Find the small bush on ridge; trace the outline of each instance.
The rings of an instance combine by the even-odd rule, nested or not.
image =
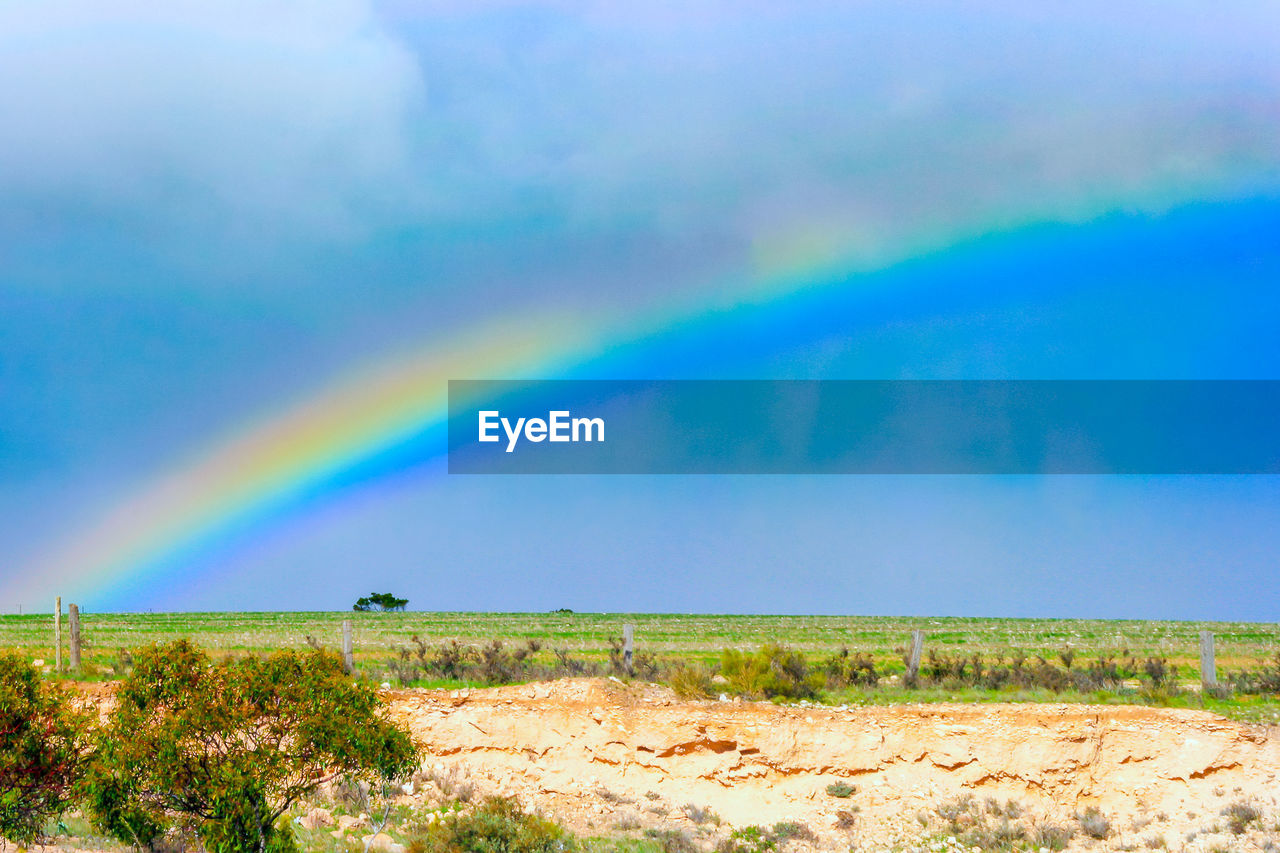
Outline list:
[[[573,846],[573,839],[564,829],[554,822],[522,810],[514,799],[494,797],[486,800],[473,810],[466,812],[454,812],[429,826],[409,840],[408,853],[560,853]]]
[[[822,674],[811,673],[807,663],[801,654],[778,644],[765,644],[754,654],[727,648],[722,654],[721,672],[735,692],[754,697],[773,698],[814,699],[823,680]]]
[[[1111,831],[1110,821],[1103,815],[1097,807],[1089,806],[1084,813],[1077,815],[1077,822],[1084,834],[1092,838],[1100,840],[1107,838]]]
[[[836,782],[826,786],[826,793],[832,797],[841,798],[848,798],[858,791],[856,787],[843,782]]]
[[[1250,802],[1238,801],[1223,808],[1219,814],[1228,818],[1229,827],[1234,834],[1240,835],[1252,824],[1262,819],[1262,812]]]

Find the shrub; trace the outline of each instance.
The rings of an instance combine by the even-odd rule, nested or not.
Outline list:
[[[424,676],[432,676],[445,679],[472,681],[490,685],[510,684],[535,679],[544,679],[568,675],[592,674],[586,664],[570,660],[567,652],[559,649],[553,651],[560,664],[550,667],[536,663],[543,648],[541,641],[529,638],[522,644],[509,647],[503,640],[494,639],[478,647],[465,646],[453,639],[431,646],[415,634],[410,641],[412,645],[396,647],[396,657],[389,659],[387,664],[389,675],[406,685]],[[646,664],[638,656],[637,668]]]
[[[617,677],[625,677],[630,675],[624,656],[624,641],[622,637],[611,636],[605,639],[609,646],[608,656],[609,664],[609,673]]]
[[[732,831],[729,837],[718,844],[715,853],[770,853],[784,846],[788,840],[796,840],[812,844],[817,842],[817,837],[807,825],[798,822],[787,821],[774,824],[770,829],[757,826],[746,826]]]
[[[817,837],[807,825],[796,821],[775,822],[771,830],[771,834],[782,843],[790,840],[797,840],[811,843],[817,841]]]
[[[1251,803],[1240,801],[1231,804],[1223,808],[1219,814],[1228,818],[1229,827],[1234,834],[1240,835],[1253,823],[1262,819],[1262,812]]]
[[[1043,848],[1054,851],[1064,850],[1074,834],[1070,828],[1052,824],[1045,824],[1036,827],[1032,836],[1032,843],[1038,848]]]
[[[832,797],[841,798],[848,798],[858,791],[856,787],[843,782],[838,782],[827,785],[826,793]]]
[[[573,658],[568,650],[563,648],[556,648],[552,650],[557,662],[553,675],[557,677],[562,677],[566,676],[573,677],[587,675],[593,670],[587,662]]]
[[[420,771],[413,778],[431,782],[447,800],[464,803],[470,802],[475,795],[475,786],[457,766],[452,766],[444,770],[438,770],[434,769],[424,774]]]
[[[635,652],[633,663],[633,671],[635,676],[643,681],[655,682],[659,681],[665,677],[669,671],[669,667],[652,653],[645,651]]]
[[[503,641],[495,639],[481,649],[478,669],[480,681],[490,684],[504,684],[519,680],[523,672],[524,656],[518,657],[507,649]]]
[[[698,848],[689,834],[685,830],[669,829],[662,830],[654,829],[646,829],[645,836],[656,841],[663,853],[698,853]]]
[[[463,679],[472,659],[471,651],[463,646],[455,639],[438,645],[427,669],[445,678],[456,679]],[[423,659],[427,654],[423,652]]]
[[[1232,698],[1232,686],[1225,684],[1216,684],[1204,687],[1202,693],[1202,697],[1210,697],[1219,700],[1228,700]]]
[[[89,722],[86,718],[70,710],[61,692],[43,684],[35,670],[15,653],[0,654],[0,836],[20,844],[28,844],[38,839],[47,820],[61,813],[71,796],[73,783],[80,766],[83,746],[81,733]]]
[[[714,696],[714,689],[710,674],[704,667],[697,665],[691,666],[680,666],[673,671],[669,678],[670,686],[677,696],[687,699],[704,699]]]
[[[1100,840],[1108,837],[1111,830],[1110,822],[1102,814],[1098,808],[1091,806],[1082,814],[1077,815],[1077,822],[1083,832],[1089,837]]]
[[[1280,653],[1277,653],[1270,661],[1264,662],[1258,670],[1252,672],[1242,671],[1228,676],[1230,683],[1236,691],[1243,694],[1264,695],[1280,695]]]
[[[978,848],[982,850],[1016,850],[1027,838],[1026,828],[1006,816],[1000,818],[999,822],[989,823],[984,819],[978,822],[967,832],[960,836],[961,843],[965,846]]]
[[[1153,688],[1162,688],[1170,685],[1176,681],[1176,667],[1169,665],[1166,658],[1148,657],[1143,666],[1143,672],[1150,680]]]
[[[974,803],[972,795],[964,795],[954,800],[942,803],[936,806],[934,811],[949,827],[951,834],[958,835],[961,831],[961,820],[967,818],[974,809]]]
[[[638,815],[633,814],[625,814],[617,819],[613,826],[613,830],[617,832],[630,832],[641,829],[642,825]]]
[[[513,798],[489,798],[470,812],[455,812],[432,824],[409,840],[408,853],[560,853],[573,846],[573,839],[557,823],[523,811]]]
[[[96,755],[86,785],[86,797],[96,825],[128,844],[146,846],[176,826],[192,828],[211,853],[294,849],[291,833],[276,828],[276,821],[293,803],[327,781],[340,776],[390,779],[410,770],[417,754],[408,735],[384,719],[375,690],[347,678],[337,657],[323,652],[286,651],[212,664],[206,654],[185,640],[136,652],[134,670],[121,685],[109,724],[98,734]]]
[[[826,678],[826,686],[831,689],[840,689],[853,685],[872,687],[877,686],[879,677],[870,655],[860,652],[851,654],[847,647],[842,647],[837,654],[827,659],[823,667]]]
[[[683,807],[684,814],[693,822],[698,825],[711,824],[720,825],[722,819],[709,807],[700,807],[690,802]]]
[[[733,831],[728,838],[716,846],[716,853],[769,853],[778,849],[778,838],[769,831],[758,826],[745,826]]]
[[[802,655],[781,645],[765,644],[754,654],[727,649],[722,653],[721,672],[735,691],[744,695],[767,698],[814,698],[823,679],[821,674],[810,674],[808,666]]]

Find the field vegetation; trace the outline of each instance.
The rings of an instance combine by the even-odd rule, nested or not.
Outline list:
[[[717,657],[639,652],[628,667],[618,637],[607,635],[596,657],[564,647],[547,650],[540,640],[434,638],[411,635],[408,643],[382,650],[382,660],[366,655],[354,676],[314,636],[300,648],[205,650],[185,638],[117,651],[100,675],[118,678],[110,711],[103,719],[79,710],[74,685],[41,674],[26,648],[0,653],[0,785],[0,836],[22,844],[63,837],[98,850],[134,849],[285,853],[296,849],[393,853],[456,853],[479,850],[512,853],[759,853],[812,847],[818,840],[809,826],[791,821],[765,826],[727,826],[709,807],[689,802],[678,812],[693,829],[647,827],[621,819],[608,836],[582,837],[511,799],[479,797],[468,778],[423,762],[408,733],[388,718],[377,680],[497,684],[583,673],[663,681],[692,698],[740,697],[788,702],[868,703],[929,700],[1075,700],[1198,705],[1228,712],[1275,709],[1280,683],[1280,655],[1232,673],[1228,689],[1205,697],[1179,683],[1189,674],[1165,657],[1097,650],[1085,655],[1069,644],[1053,656],[1028,654],[1016,649],[985,653],[930,648],[914,680],[903,677],[902,647],[877,655],[844,647],[823,652],[770,641],[748,648],[725,646]],[[918,814],[921,833],[945,840],[945,849],[1061,849],[1075,838],[1106,840],[1116,831],[1108,817],[1092,808],[1053,825],[1027,815],[1019,804],[965,799]],[[1223,807],[1218,822],[1237,836],[1254,833],[1266,817],[1251,801],[1241,800]],[[836,781],[821,790],[842,804],[838,831],[856,826],[858,786]]]
[[[769,642],[785,645],[814,663],[843,647],[869,656],[880,671],[902,670],[899,650],[915,628],[926,632],[926,649],[962,656],[1018,653],[1053,658],[1068,647],[1084,658],[1102,655],[1165,658],[1171,665],[1186,667],[1198,663],[1198,632],[1208,629],[1216,635],[1219,667],[1238,668],[1272,657],[1280,647],[1280,625],[1269,623],[1118,620],[809,616],[533,613],[344,612],[141,613],[99,614],[82,611],[82,626],[89,645],[85,660],[101,668],[110,667],[119,649],[187,638],[212,652],[262,652],[309,646],[309,640],[331,649],[340,646],[342,620],[354,620],[356,663],[379,665],[415,636],[429,643],[452,640],[473,648],[497,640],[514,647],[534,639],[548,659],[560,648],[588,661],[607,662],[611,639],[621,635],[624,622],[635,625],[637,649],[662,657],[709,664],[720,660],[724,648],[752,651]],[[0,616],[0,648],[20,648],[32,656],[53,661],[51,613]]]
[[[119,679],[131,672],[133,647],[188,638],[218,657],[240,657],[283,650],[339,650],[344,620],[353,620],[356,672],[366,680],[391,686],[473,687],[585,675],[632,677],[665,683],[685,697],[732,697],[845,704],[883,704],[926,701],[1064,701],[1206,707],[1240,719],[1280,722],[1280,628],[1275,624],[1116,620],[621,614],[584,614],[562,611],[523,614],[383,612],[270,613],[83,614],[81,618],[86,645],[81,672],[64,676],[88,680]],[[0,617],[0,644],[40,663],[52,679],[51,618],[41,614]],[[1198,641],[1202,629],[1215,633],[1221,692],[1200,695]],[[915,628],[927,633],[918,677],[909,679],[903,649]],[[623,660],[621,633],[627,623],[635,625],[636,653],[629,669]]]

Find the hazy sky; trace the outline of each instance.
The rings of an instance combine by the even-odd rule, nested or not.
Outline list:
[[[278,425],[284,445],[324,439],[289,427],[291,414],[326,399],[329,436],[360,416],[360,397],[325,396],[429,353],[481,352],[439,368],[452,377],[1280,378],[1280,7],[1264,3],[741,3],[165,3],[51,0],[0,5],[0,609],[45,607],[56,593],[96,608],[341,609],[376,587],[410,598],[411,609],[804,612],[1274,619],[1280,604],[1280,482],[1276,478],[448,477],[430,423],[393,453],[380,444],[317,453],[333,466],[319,486],[247,490],[258,503],[187,512],[172,536],[134,507],[201,497],[162,486],[224,446]],[[485,361],[522,333],[538,342],[530,355]]]

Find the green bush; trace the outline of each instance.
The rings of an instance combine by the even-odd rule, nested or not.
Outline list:
[[[42,683],[36,671],[15,653],[2,653],[0,657],[0,836],[18,844],[27,844],[39,839],[47,820],[62,813],[71,796],[73,783],[81,764],[83,747],[83,732],[88,724],[87,718],[70,710],[61,692]]]
[[[770,853],[777,850],[779,845],[779,838],[768,830],[758,826],[747,826],[733,830],[728,838],[720,842],[715,849],[715,853]]]
[[[825,678],[821,673],[811,673],[807,663],[801,654],[778,644],[765,644],[754,654],[727,649],[722,653],[721,672],[735,692],[752,697],[803,699],[814,699]]]
[[[409,853],[560,853],[574,846],[574,840],[561,826],[549,820],[523,811],[513,798],[488,798],[472,811],[451,813],[413,837],[407,846]]]
[[[192,829],[210,853],[285,851],[295,848],[290,830],[276,828],[277,819],[296,801],[337,775],[388,779],[409,772],[417,755],[409,735],[385,719],[376,691],[347,677],[337,656],[320,651],[290,652],[211,663],[205,653],[185,640],[136,652],[134,669],[121,685],[110,721],[96,736],[96,754],[85,784],[85,796],[96,825],[129,845],[146,846],[174,828]]]
[[[826,674],[826,686],[830,689],[841,689],[854,685],[873,688],[878,685],[879,677],[873,659],[865,652],[851,653],[847,647],[842,647],[838,653],[828,658],[823,667]]]
[[[826,793],[832,797],[841,798],[846,798],[850,797],[857,792],[857,788],[846,783],[842,782],[836,782],[826,786]]]
[[[689,666],[681,666],[673,670],[669,678],[669,685],[678,697],[688,699],[703,699],[713,697],[715,693],[711,674],[702,666],[696,664]]]

